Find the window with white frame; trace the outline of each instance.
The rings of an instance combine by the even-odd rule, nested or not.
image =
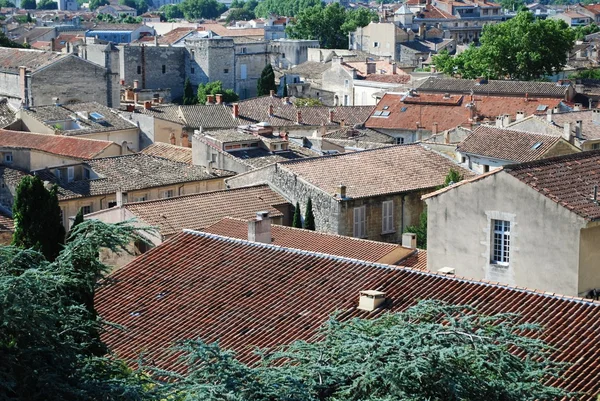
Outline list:
[[[510,251],[511,225],[510,221],[502,220],[492,220],[492,228],[493,228],[491,261],[493,264],[508,265],[510,260]]]
[[[362,206],[353,208],[354,217],[354,221],[353,236],[358,238],[362,238],[366,237],[366,206]]]
[[[84,205],[86,206],[82,206],[82,213],[85,214],[83,215],[88,214],[92,212],[92,206],[90,205]]]
[[[174,196],[174,192],[173,189],[171,189],[163,191],[163,198],[172,198]]]
[[[394,206],[392,200],[388,201],[384,201],[382,204],[382,233],[390,233],[395,231],[394,226],[394,221],[393,212]]]

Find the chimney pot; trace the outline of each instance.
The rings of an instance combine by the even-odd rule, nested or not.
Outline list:
[[[347,189],[345,185],[344,184],[340,184],[338,187],[338,194],[341,199],[346,198],[346,193]]]
[[[215,103],[214,102],[214,95],[207,95],[207,99],[206,103],[207,105]]]
[[[274,114],[274,107],[271,103],[269,106],[268,113],[270,117],[271,115],[271,118]]]
[[[145,101],[144,104],[144,109],[148,110],[149,109],[151,108],[152,102],[150,101]]]
[[[414,233],[404,233],[402,236],[402,246],[406,248],[415,249],[417,248],[417,243],[416,234]]]
[[[574,109],[572,110],[577,111],[581,111],[582,104],[581,103],[577,103],[574,105]]]
[[[222,104],[223,95],[221,94],[216,94],[216,104]]]
[[[297,124],[302,124],[302,112],[299,110],[297,110]]]
[[[233,118],[238,118],[239,114],[239,105],[238,103],[234,103],[232,109]]]
[[[380,307],[386,301],[385,292],[378,291],[372,290],[359,291],[359,302],[358,309],[366,311],[373,311]]]
[[[570,142],[572,139],[571,124],[570,122],[566,122],[564,123],[563,132],[563,138],[568,141]]]
[[[578,120],[577,119],[575,128],[576,132],[576,137],[578,138],[582,138],[582,120]]]
[[[275,93],[275,91],[274,90],[270,90],[270,97],[274,97]]]
[[[553,111],[552,109],[548,109],[547,112],[547,122],[552,123],[553,121]]]
[[[272,240],[271,231],[271,222],[268,211],[261,211],[257,213],[255,219],[248,222],[248,241],[270,244]]]
[[[592,112],[592,122],[595,124],[600,124],[600,109],[593,109]]]

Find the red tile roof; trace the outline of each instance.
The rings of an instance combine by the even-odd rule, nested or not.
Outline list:
[[[197,30],[211,31],[220,36],[225,38],[230,37],[257,37],[264,38],[264,28],[249,28],[229,29],[221,24],[215,23],[204,23],[199,26]]]
[[[115,144],[109,141],[71,137],[55,135],[49,135],[0,129],[0,147],[6,147],[28,149],[32,149],[64,156],[80,159],[91,159],[96,157],[110,146]]]
[[[552,158],[516,165],[503,167],[505,171],[558,204],[589,220],[600,220],[600,205],[593,200],[594,186],[600,187],[600,151],[590,151]]]
[[[366,240],[343,236],[324,233],[278,225],[271,225],[272,241],[274,245],[345,257],[355,259],[381,263],[406,265],[404,262],[405,258],[411,257],[415,250],[396,244]],[[225,218],[201,231],[239,239],[248,239],[248,224],[246,220]],[[407,263],[414,263],[412,259]]]
[[[172,30],[159,37],[158,40],[159,44],[173,44],[179,41],[188,35],[196,30],[195,28],[185,27],[180,27]]]
[[[435,6],[429,4],[424,8],[417,14],[418,18],[427,19],[456,19],[456,17],[449,13]]]
[[[422,249],[418,249],[416,253],[414,253],[403,260],[398,264],[401,266],[408,267],[419,270],[427,270],[427,251]]]
[[[351,198],[358,198],[422,190],[436,187],[443,184],[448,171],[452,168],[461,172],[466,178],[473,174],[447,158],[418,144],[409,144],[343,154],[279,163],[280,169],[289,171],[325,192],[333,196],[337,193],[340,184],[344,184],[347,188],[347,196]]]
[[[156,142],[151,145],[143,149],[141,153],[160,157],[174,161],[185,163],[192,164],[192,149],[187,147],[173,145],[159,142]]]
[[[284,216],[282,212],[274,207],[281,205],[286,205],[287,201],[280,195],[272,190],[266,184],[235,189],[207,192],[171,198],[134,203],[127,203],[123,207],[131,212],[137,219],[157,228],[164,237],[180,232],[183,228],[202,229],[214,223],[227,216],[249,220],[254,218],[258,211],[266,210],[274,217]]]
[[[360,261],[217,236],[213,234],[186,231],[144,254],[111,275],[96,293],[96,307],[101,317],[124,328],[108,327],[101,337],[117,355],[134,363],[142,352],[146,361],[164,368],[181,369],[177,356],[165,350],[179,340],[198,337],[207,342],[218,341],[222,347],[236,351],[239,359],[245,362],[255,361],[254,347],[272,347],[298,340],[311,340],[333,311],[341,311],[339,319],[377,317],[387,310],[383,308],[372,312],[357,310],[358,294],[360,290],[380,290],[386,293],[392,311],[401,311],[423,299],[436,299],[456,304],[470,304],[484,314],[511,313],[521,314],[523,322],[536,323],[545,328],[543,338],[556,348],[553,359],[571,364],[559,379],[549,379],[549,384],[559,384],[568,390],[586,392],[580,399],[593,400],[600,391],[600,364],[596,361],[600,351],[600,303],[503,285]]]

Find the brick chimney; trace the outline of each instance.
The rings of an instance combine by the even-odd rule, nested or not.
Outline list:
[[[233,118],[238,118],[239,114],[239,105],[238,103],[234,103],[232,106],[232,112]]]
[[[222,104],[223,95],[221,94],[216,94],[216,104]]]
[[[330,109],[328,115],[328,121],[329,123],[333,123],[334,121],[334,115],[335,113],[333,109]]]
[[[255,219],[248,222],[248,241],[270,244],[272,240],[271,229],[271,222],[268,211],[261,211],[257,213]]]
[[[302,124],[302,112],[299,110],[297,110],[297,119],[296,123],[298,124]]]
[[[271,104],[270,104],[268,109],[268,113],[271,118],[274,114],[274,106]]]
[[[187,132],[183,132],[182,134],[181,145],[184,147],[191,147],[189,141],[189,137]]]
[[[152,102],[150,101],[145,101],[144,104],[144,109],[149,110],[147,109],[151,109]]]
[[[345,121],[344,119],[340,119],[340,123],[339,123],[341,127],[345,126]]]
[[[209,105],[214,103],[214,95],[207,95],[206,105]]]
[[[54,52],[55,50],[56,52],[56,42],[55,38],[51,38],[50,43],[50,50]]]

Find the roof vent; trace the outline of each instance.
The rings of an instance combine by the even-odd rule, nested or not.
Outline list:
[[[365,290],[359,292],[359,302],[358,309],[366,311],[373,311],[382,305],[386,300],[385,296],[385,292],[378,291],[374,290]]]
[[[438,268],[437,272],[442,274],[449,275],[455,275],[455,269],[451,267],[443,267],[439,269]]]

